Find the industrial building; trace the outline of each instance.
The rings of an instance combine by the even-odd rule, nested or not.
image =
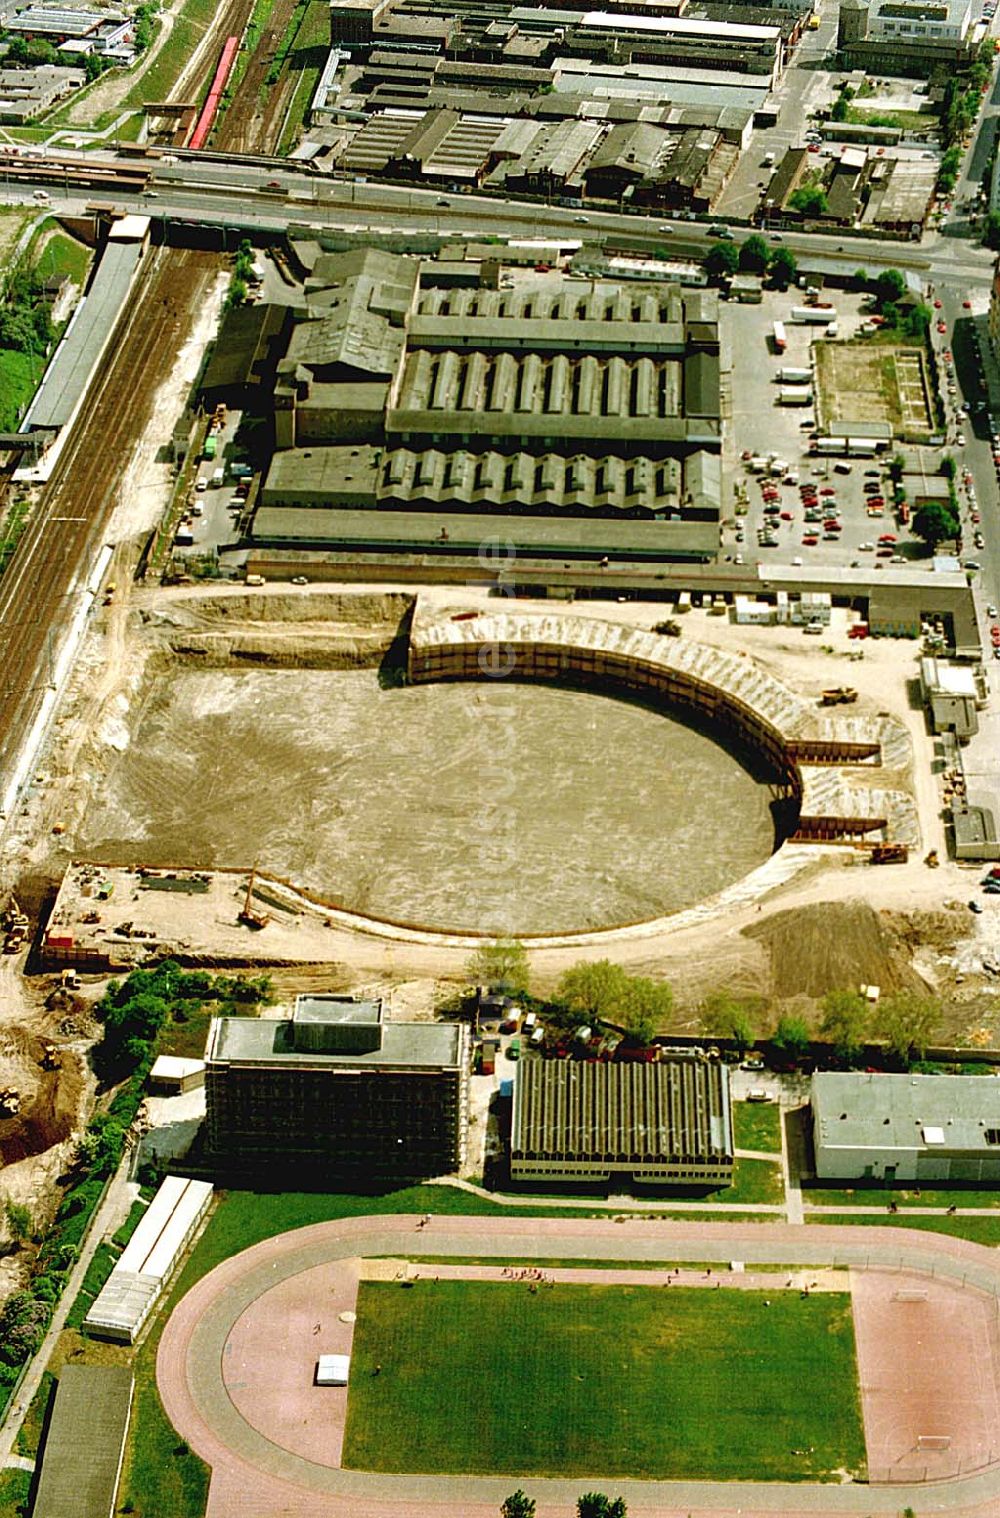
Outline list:
[[[837,155],[829,155],[824,161],[821,178],[817,178],[816,158],[804,147],[788,148],[768,185],[758,219],[774,224],[810,223],[869,227],[880,232],[900,233],[919,238],[928,218],[935,191],[937,163],[920,158],[898,156],[879,146],[844,144]],[[792,197],[804,184],[818,184],[825,194],[825,206],[805,213],[795,207]]]
[[[166,1176],[83,1321],[85,1330],[93,1336],[128,1344],[134,1343],[174,1269],[210,1204],[213,1188],[208,1182],[177,1176]]]
[[[734,1159],[728,1068],[717,1062],[665,1060],[656,1063],[553,1060],[527,1056],[518,1066],[515,1076],[510,1168],[513,1181],[539,1181],[545,1184],[590,1184],[610,1181],[652,1185],[715,1187],[731,1182]]]
[[[811,1095],[816,1177],[831,1181],[877,1180],[889,1185],[908,1183],[945,1184],[951,1182],[1000,1183],[1000,1083],[994,1077],[823,1072],[814,1075]]]
[[[0,123],[23,124],[42,114],[67,95],[82,87],[87,82],[84,69],[46,64],[30,68],[0,68]]]
[[[838,19],[837,52],[842,67],[876,72],[924,77],[938,70],[957,70],[973,60],[972,0],[943,0],[939,3],[929,3],[925,0],[841,0]]]
[[[206,1149],[211,1162],[230,1169],[259,1170],[277,1164],[286,1176],[289,1162],[317,1171],[382,1176],[423,1176],[455,1171],[463,1163],[468,1122],[469,1030],[462,1024],[393,1022],[385,1018],[382,1001],[331,995],[298,996],[291,1019],[223,1017],[213,1018],[206,1047]]]
[[[928,655],[920,659],[920,675],[922,699],[929,712],[933,733],[951,732],[960,741],[967,741],[979,730],[978,709],[986,705],[988,694],[985,678],[981,670],[972,665]]]
[[[295,314],[284,357],[277,362],[274,398],[276,448],[252,528],[254,542],[273,546],[380,545],[447,543],[453,553],[469,531],[478,544],[484,517],[502,517],[542,551],[600,558],[626,541],[647,545],[648,557],[713,559],[719,542],[721,413],[718,313],[716,292],[528,279],[516,289],[498,287],[494,263],[493,288],[469,288],[454,269],[371,249],[341,254],[320,254],[306,283],[306,309]],[[595,517],[619,524],[596,526]]]

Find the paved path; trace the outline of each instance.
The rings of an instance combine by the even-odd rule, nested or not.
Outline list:
[[[36,1463],[33,1458],[15,1455],[8,1456],[3,1463],[5,1468],[13,1468],[32,1473],[34,1472]]]
[[[948,1513],[957,1518],[995,1518],[1000,1509],[1000,1468],[933,1485],[906,1484],[883,1487],[768,1483],[656,1482],[608,1480],[598,1471],[570,1481],[516,1477],[397,1476],[330,1469],[289,1453],[249,1425],[227,1394],[221,1369],[234,1326],[261,1296],[304,1271],[360,1256],[404,1256],[416,1247],[423,1256],[469,1255],[548,1259],[732,1261],[741,1257],[760,1264],[844,1265],[936,1274],[997,1298],[1000,1294],[1000,1258],[992,1251],[950,1236],[894,1229],[670,1221],[646,1218],[435,1217],[422,1229],[412,1215],[341,1219],[269,1240],[218,1266],[184,1297],[165,1327],[157,1364],[158,1384],[168,1418],[213,1469],[207,1518],[274,1518],[278,1514],[323,1518],[494,1518],[504,1497],[517,1485],[529,1487],[539,1504],[539,1518],[572,1518],[578,1493],[592,1485],[624,1495],[632,1513],[645,1518],[732,1518],[736,1513],[802,1518],[819,1513],[894,1518],[908,1505],[921,1514]]]

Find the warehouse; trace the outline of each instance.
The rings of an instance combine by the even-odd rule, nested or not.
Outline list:
[[[995,1077],[821,1072],[812,1077],[812,1110],[816,1174],[822,1180],[880,1181],[889,1185],[907,1183],[1000,1182],[1000,1082]]]
[[[206,1148],[213,1162],[231,1169],[258,1170],[277,1165],[285,1176],[290,1162],[322,1171],[396,1177],[442,1174],[462,1167],[468,1122],[468,1030],[463,1024],[394,1022],[385,1019],[382,1001],[323,994],[297,997],[292,1019],[213,1017],[206,1048]]]
[[[459,542],[468,526],[481,537],[482,515],[518,516],[541,552],[575,553],[573,528],[545,530],[545,518],[645,518],[648,529],[628,541],[655,544],[657,557],[712,557],[717,549],[721,491],[721,386],[717,296],[714,292],[526,278],[517,289],[474,287],[453,267],[444,283],[429,284],[418,261],[370,250],[317,258],[307,285],[307,317],[292,327],[286,356],[278,362],[274,399],[276,446],[251,531],[255,542],[275,545],[386,544],[396,553],[401,541]],[[603,530],[593,536],[603,555],[626,539]],[[413,536],[417,512],[434,514]],[[410,522],[386,520],[405,512]]]
[[[161,1185],[84,1320],[84,1328],[94,1336],[125,1343],[134,1343],[180,1257],[208,1209],[213,1189],[209,1183],[180,1176],[167,1176]]]
[[[721,1063],[696,1060],[664,1060],[657,1063],[608,1063],[526,1058],[516,1069],[511,1146],[511,1179],[556,1184],[622,1183],[704,1187],[724,1186],[731,1181],[734,1161],[728,1070]]]

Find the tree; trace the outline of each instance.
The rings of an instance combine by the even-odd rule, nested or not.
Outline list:
[[[950,504],[939,501],[929,501],[922,505],[915,513],[912,520],[912,531],[919,537],[933,550],[942,542],[953,539],[959,534],[960,523]]]
[[[855,286],[859,291],[867,291],[869,283],[869,276],[867,270],[860,267],[854,271],[853,279]]]
[[[535,1518],[536,1504],[534,1500],[527,1497],[523,1490],[519,1489],[505,1499],[500,1510],[500,1518]]]
[[[832,991],[822,999],[823,1015],[820,1027],[821,1034],[831,1041],[836,1058],[846,1064],[853,1063],[861,1052],[867,1036],[869,1017],[869,1007],[864,997],[857,991]]]
[[[794,281],[798,270],[797,260],[791,250],[786,247],[778,247],[771,252],[768,263],[768,273],[774,284],[780,288],[785,288]]]
[[[627,1518],[627,1505],[622,1497],[610,1499],[603,1493],[591,1492],[582,1495],[577,1501],[577,1518]]]
[[[750,1005],[723,992],[715,992],[705,999],[700,1010],[701,1023],[706,1033],[716,1037],[731,1039],[735,1043],[738,1053],[742,1055],[754,1042],[756,1035],[753,1011]]]
[[[880,303],[891,302],[897,302],[906,294],[906,284],[904,276],[897,269],[885,269],[878,274],[875,281],[875,296]]]
[[[7,1228],[14,1242],[20,1247],[30,1236],[33,1230],[33,1220],[31,1212],[27,1205],[16,1202],[7,1198],[4,1209]]]
[[[17,1366],[35,1352],[44,1338],[50,1315],[50,1305],[36,1299],[28,1290],[21,1290],[13,1293],[7,1300],[0,1314],[0,1360],[9,1365]]]
[[[485,984],[492,990],[509,995],[526,995],[530,985],[530,974],[527,952],[519,940],[501,938],[482,945],[468,962],[467,971],[470,979],[477,984]]]
[[[828,206],[827,197],[822,185],[815,183],[802,185],[791,193],[788,199],[788,206],[806,216],[820,216],[826,213]]]
[[[811,1042],[810,1032],[805,1021],[802,1017],[789,1014],[785,1014],[780,1017],[772,1035],[771,1042],[774,1048],[792,1064],[797,1063],[808,1050]]]
[[[763,273],[767,265],[769,252],[769,248],[765,238],[758,233],[754,233],[747,238],[739,249],[739,267],[741,271],[751,273]]]
[[[940,471],[944,477],[950,481],[953,481],[957,472],[957,463],[954,457],[950,454],[946,454],[942,456],[940,467]]]
[[[629,977],[622,967],[606,960],[582,962],[570,967],[559,983],[558,998],[567,1009],[590,1019],[601,1019],[618,1025],[638,1043],[648,1043],[657,1026],[666,1020],[672,1008],[672,993],[668,984],[643,977]]]
[[[942,1005],[934,998],[912,991],[901,991],[882,999],[876,1015],[876,1030],[886,1042],[891,1052],[903,1063],[907,1065],[923,1059],[940,1022]]]
[[[917,340],[924,338],[929,330],[932,317],[931,309],[925,303],[917,303],[908,311],[903,324],[906,335]]]
[[[834,103],[830,113],[830,119],[835,122],[844,122],[848,119],[850,107],[849,102],[842,93]]]
[[[739,267],[739,254],[733,243],[725,241],[715,244],[709,251],[705,260],[705,268],[709,277],[717,281],[729,278],[736,273]]]

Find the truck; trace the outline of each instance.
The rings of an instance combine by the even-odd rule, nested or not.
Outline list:
[[[822,325],[826,326],[837,318],[837,313],[834,307],[817,307],[802,306],[792,308],[791,315],[791,320],[797,323]]]
[[[777,373],[777,381],[782,384],[807,384],[812,382],[812,372],[810,368],[804,367],[782,366]]]
[[[773,325],[772,335],[772,339],[775,352],[779,354],[784,353],[787,346],[787,336],[784,323],[780,321],[775,321]]]
[[[792,405],[807,406],[812,404],[814,398],[812,388],[802,385],[784,386],[779,389],[778,396],[778,405]]]
[[[208,460],[216,458],[217,444],[217,438],[210,434],[205,439],[203,450],[203,457]]]
[[[840,687],[824,689],[821,694],[821,706],[832,706],[842,704],[852,704],[857,701],[858,693],[854,687]]]

